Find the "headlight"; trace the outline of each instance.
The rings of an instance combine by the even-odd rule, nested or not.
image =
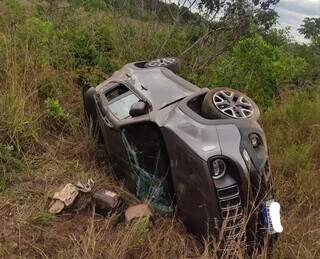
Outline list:
[[[258,135],[256,134],[252,134],[250,135],[250,139],[251,145],[255,148],[256,148],[261,144],[262,144],[260,139]]]
[[[211,163],[211,177],[214,179],[219,179],[225,175],[226,169],[226,164],[223,159],[218,158],[216,159],[214,159]]]

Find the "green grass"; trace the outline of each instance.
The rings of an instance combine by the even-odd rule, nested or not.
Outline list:
[[[319,173],[320,169],[319,150],[320,140],[319,136],[320,132],[319,124],[320,120],[319,107],[320,109],[320,96],[313,94],[318,91],[320,84],[315,89],[293,93],[284,93],[281,100],[268,110],[263,117],[263,124],[267,133],[272,169],[274,179],[276,195],[283,205],[282,210],[285,230],[276,248],[275,253],[276,257],[281,258],[285,257],[292,258],[316,258],[320,256],[320,249],[318,243],[320,238],[319,223],[319,209],[320,191],[318,187],[320,183]]]
[[[213,258],[215,249],[213,244],[202,244],[186,231],[181,222],[175,218],[156,215],[153,222],[147,219],[130,224],[126,224],[114,216],[106,219],[92,214],[91,209],[55,217],[48,214],[49,197],[61,186],[69,182],[85,181],[90,178],[94,178],[96,190],[103,187],[116,190],[131,203],[137,203],[136,198],[124,190],[113,178],[107,156],[89,135],[84,120],[81,94],[73,80],[80,74],[88,76],[91,82],[98,82],[126,62],[163,55],[177,55],[187,48],[190,30],[180,25],[178,32],[163,45],[163,41],[173,28],[168,24],[149,20],[143,21],[106,12],[88,12],[79,7],[73,10],[61,8],[55,12],[29,4],[26,8],[13,1],[0,1],[0,15],[6,19],[0,19],[0,212],[0,258],[195,258]],[[285,230],[274,250],[273,258],[320,258],[320,215],[319,210],[320,186],[320,96],[314,93],[319,91],[320,85],[315,84],[310,88],[283,91],[277,100],[262,115],[262,123],[268,139],[271,166],[277,199],[283,204],[282,213]],[[202,44],[202,48],[195,48],[182,57],[184,67],[182,74],[204,85],[213,81],[211,71],[215,64],[210,64],[209,70],[197,70],[197,65],[210,51],[214,51],[210,42]],[[237,256],[243,259],[241,248]]]

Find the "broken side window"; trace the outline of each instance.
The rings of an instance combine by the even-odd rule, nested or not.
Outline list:
[[[169,162],[162,136],[158,127],[152,123],[142,123],[131,125],[122,130],[122,138],[128,154],[132,169],[132,171],[135,175],[137,180],[136,185],[136,194],[139,199],[144,200],[148,200],[153,208],[163,212],[173,212],[173,195],[171,181]]]

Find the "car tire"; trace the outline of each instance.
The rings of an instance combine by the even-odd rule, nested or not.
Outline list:
[[[260,116],[260,112],[258,107],[254,101],[246,95],[237,90],[225,87],[219,87],[211,90],[207,93],[203,101],[201,109],[202,116],[208,119],[253,119],[258,120]]]
[[[98,143],[103,143],[103,139],[101,130],[99,124],[94,97],[96,95],[96,91],[94,87],[89,87],[91,88],[84,88],[82,89],[83,101],[85,118],[87,123],[88,127],[90,127],[90,135],[96,139]]]
[[[145,68],[160,67],[165,67],[175,73],[179,72],[180,68],[180,64],[181,66],[179,59],[178,59],[174,57],[167,57],[163,58],[160,58],[152,60],[149,61],[144,64]]]

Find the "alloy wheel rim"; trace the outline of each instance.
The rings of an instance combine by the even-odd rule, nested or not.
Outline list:
[[[244,95],[240,93],[229,90],[220,90],[213,95],[213,102],[217,109],[224,114],[230,117],[235,118],[250,118],[253,114],[253,107],[251,103],[248,98]]]
[[[154,67],[160,66],[164,66],[172,64],[176,61],[175,60],[174,58],[158,58],[160,59],[156,59],[149,62],[148,65]]]

